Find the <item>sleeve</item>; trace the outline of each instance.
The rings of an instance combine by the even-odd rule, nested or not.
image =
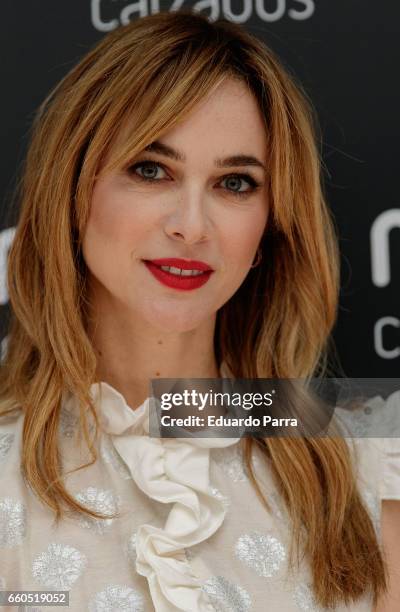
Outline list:
[[[366,481],[376,482],[377,493],[381,499],[400,500],[400,389],[390,394],[386,400],[380,396],[376,396],[368,400],[363,407],[351,412],[338,407],[335,412],[340,424],[345,430],[348,437],[356,438],[357,445],[363,457],[364,467],[363,471]]]
[[[382,478],[380,482],[380,499],[400,500],[400,435],[396,427],[400,419],[400,391],[396,391],[389,396],[385,403],[384,409],[387,411],[388,417],[395,427],[395,432],[398,437],[384,437],[380,438],[381,460]]]
[[[399,430],[400,414],[400,391],[396,391],[389,396],[384,403],[382,409],[382,419],[386,424],[385,431],[391,431],[394,437],[380,437],[375,440],[378,449],[380,462],[379,496],[381,500],[385,499],[392,500],[400,500],[400,434]]]
[[[380,439],[382,450],[382,479],[380,485],[380,495],[381,499],[400,500],[400,438],[382,438]]]

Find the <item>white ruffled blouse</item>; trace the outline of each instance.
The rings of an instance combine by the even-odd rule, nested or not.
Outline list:
[[[101,423],[97,460],[92,466],[65,476],[65,484],[79,502],[106,515],[118,512],[117,518],[95,519],[80,515],[67,515],[56,527],[52,512],[43,505],[25,484],[20,469],[23,414],[0,418],[0,590],[69,591],[69,610],[97,612],[276,612],[320,612],[312,593],[310,570],[306,559],[294,574],[287,567],[290,526],[287,513],[273,483],[268,462],[256,447],[253,458],[254,471],[272,510],[268,512],[259,499],[250,481],[244,464],[241,441],[236,438],[154,438],[148,434],[149,398],[137,410],[132,410],[119,392],[105,382],[92,384],[91,391]],[[397,438],[355,438],[359,486],[380,536],[380,499],[400,499],[400,429]],[[91,458],[84,444],[78,442],[78,413],[74,396],[68,395],[63,400],[59,435],[64,471],[69,471]],[[400,414],[400,390],[385,399],[374,397],[353,422],[360,426],[368,416],[369,421]],[[372,597],[368,594],[352,605],[336,607],[337,612],[372,612]],[[36,605],[19,610],[62,610],[62,607]]]

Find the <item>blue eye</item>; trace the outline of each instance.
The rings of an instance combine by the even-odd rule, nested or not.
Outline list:
[[[231,174],[225,177],[222,182],[226,181],[226,188],[230,193],[236,197],[240,198],[244,198],[253,193],[258,189],[259,185],[253,178],[250,174]],[[247,182],[247,188],[243,189],[241,187],[246,184]]]
[[[243,191],[251,191],[251,189],[241,189],[245,183],[251,188],[256,186],[256,182],[251,179],[248,175],[244,176],[240,174],[233,174],[224,178],[222,182],[226,181],[226,186],[229,191],[233,191],[239,193],[243,193]]]
[[[220,183],[227,182],[229,186],[224,189],[236,197],[241,198],[247,197],[256,191],[261,185],[249,174],[244,173],[242,174],[231,174],[222,178]],[[167,174],[161,164],[152,160],[143,160],[132,165],[128,169],[128,173],[139,180],[150,183],[153,182],[158,182],[164,178],[157,175],[158,169]],[[247,183],[250,188],[243,190],[240,189],[240,184],[243,184],[243,182]],[[239,189],[234,188],[239,185]],[[137,171],[141,168],[140,172]]]
[[[130,173],[136,173],[136,170],[141,167],[146,170],[150,169],[150,174],[138,174],[139,178],[141,178],[146,181],[160,180],[151,172],[158,169],[162,169],[161,165],[153,161],[149,160],[144,160],[146,161],[139,162],[130,167],[129,170]]]

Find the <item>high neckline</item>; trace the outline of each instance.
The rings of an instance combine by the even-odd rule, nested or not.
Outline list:
[[[135,409],[129,406],[123,394],[110,384],[104,381],[96,381],[89,387],[89,394],[94,405],[101,429],[106,433],[113,435],[120,435],[128,430],[131,434],[142,432],[141,433],[149,434],[149,427],[148,418],[151,401],[155,399],[149,396]],[[66,409],[74,412],[77,408],[75,399],[72,394],[67,394],[64,398],[63,404]],[[232,378],[231,371],[224,360],[219,368],[220,378]]]

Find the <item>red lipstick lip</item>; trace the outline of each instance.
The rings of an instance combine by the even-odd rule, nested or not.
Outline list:
[[[196,260],[186,260],[178,258],[161,258],[163,259],[143,260],[145,261],[149,261],[153,264],[159,266],[170,266],[175,267],[186,270],[212,271],[212,269],[209,265],[204,262]]]
[[[177,275],[165,270],[158,264],[150,260],[143,260],[146,266],[151,273],[159,282],[168,287],[174,289],[187,291],[199,288],[207,283],[214,271],[210,269],[201,271],[201,273],[194,275],[186,275],[182,276],[182,274]],[[166,260],[154,260],[157,261],[166,261]],[[173,264],[163,264],[161,265],[171,265]],[[173,261],[177,261],[175,258]]]

